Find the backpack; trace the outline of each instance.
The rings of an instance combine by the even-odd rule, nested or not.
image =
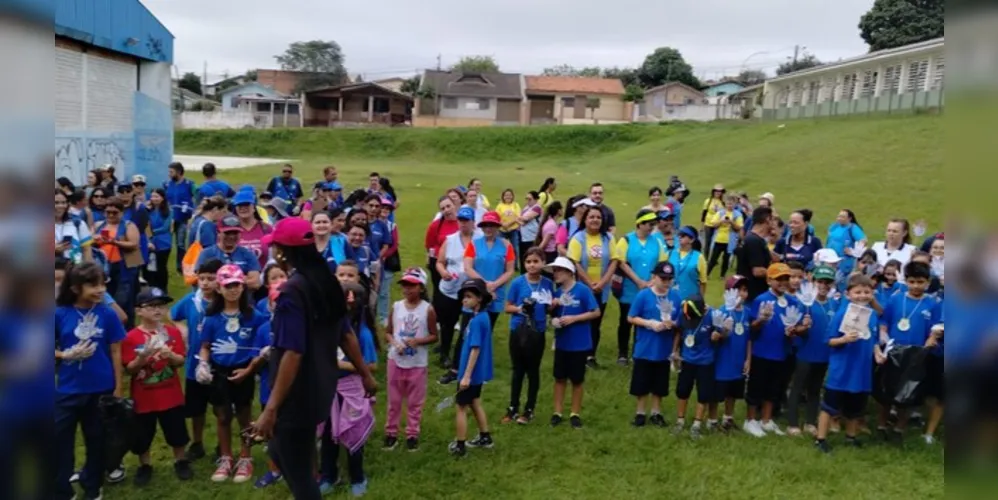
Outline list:
[[[189,247],[187,248],[182,261],[182,271],[185,284],[189,286],[193,286],[197,284],[197,280],[196,267],[200,254],[204,249],[200,241],[200,230],[206,221],[202,219],[195,229],[195,239]]]

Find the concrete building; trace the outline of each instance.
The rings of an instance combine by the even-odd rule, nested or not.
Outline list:
[[[79,185],[85,182],[87,172],[104,164],[114,164],[118,179],[126,179],[135,174],[144,174],[152,186],[166,178],[166,167],[173,155],[172,91],[171,70],[174,37],[139,0],[54,0],[55,8],[54,44],[55,68],[54,102],[55,120],[55,177],[66,176]]]

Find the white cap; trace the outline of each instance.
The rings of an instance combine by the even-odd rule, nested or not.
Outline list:
[[[814,256],[814,260],[819,263],[824,264],[835,264],[841,261],[842,259],[837,253],[834,249],[828,248],[824,248],[815,252]]]
[[[770,203],[774,203],[775,199],[775,196],[770,192],[766,192],[759,196],[760,199],[766,199],[770,201]]]
[[[581,206],[586,206],[593,207],[598,206],[596,202],[587,197],[579,200],[574,203],[573,208],[577,208]]]
[[[552,273],[554,270],[559,268],[573,272],[575,272],[576,268],[574,262],[566,257],[558,256],[552,263],[547,265],[545,269]]]
[[[145,176],[140,174],[133,175],[132,182],[134,184],[136,183],[140,183],[145,184],[147,180]]]

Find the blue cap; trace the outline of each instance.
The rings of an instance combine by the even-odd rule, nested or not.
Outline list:
[[[458,220],[471,220],[471,221],[475,220],[475,211],[470,207],[465,206],[458,209],[457,216]]]
[[[333,181],[325,184],[324,187],[325,190],[338,191],[342,191],[342,187],[337,181]]]
[[[250,204],[255,204],[255,196],[251,191],[243,190],[238,191],[232,200],[233,205]]]
[[[238,192],[246,192],[253,193],[255,192],[255,188],[251,185],[246,184],[248,185],[244,185],[239,188]]]
[[[462,185],[460,185],[455,188],[462,193],[466,193],[468,190],[468,188]]]
[[[691,226],[685,226],[679,230],[679,236],[686,236],[694,240],[698,240],[698,234],[695,228]]]

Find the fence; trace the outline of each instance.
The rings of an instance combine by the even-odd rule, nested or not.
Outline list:
[[[268,113],[257,113],[240,110],[233,110],[225,111],[217,110],[208,112],[186,111],[174,114],[174,128],[179,129],[235,129],[256,128],[263,129],[268,128],[301,127],[300,114],[285,114],[272,115]]]
[[[642,103],[635,107],[635,121],[699,121],[703,122],[721,120],[742,119],[743,108],[742,104],[702,104],[653,106],[648,103]]]
[[[910,113],[920,111],[940,111],[945,105],[944,91],[942,87],[914,92],[899,93],[896,88],[887,88],[877,96],[869,86],[846,86],[838,85],[815,86],[805,90],[801,87],[784,89],[776,93],[773,100],[763,99],[767,104],[772,102],[776,107],[762,109],[762,120],[779,120],[873,114]]]

